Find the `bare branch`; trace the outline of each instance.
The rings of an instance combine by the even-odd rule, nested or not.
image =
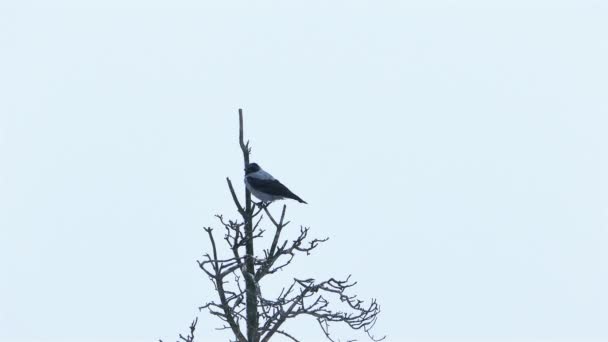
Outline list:
[[[194,342],[194,334],[198,321],[198,317],[196,317],[193,321],[189,327],[189,334],[186,336],[181,335],[183,334],[179,334],[180,341],[181,340],[185,342]],[[159,338],[159,342],[163,342],[163,340]]]
[[[213,259],[211,261],[214,266],[215,273],[212,277],[221,303],[221,308],[223,311],[223,315],[219,314],[219,312],[211,313],[221,317],[226,320],[239,342],[247,342],[247,340],[240,330],[239,326],[234,317],[234,312],[229,305],[229,301],[226,297],[226,292],[224,288],[224,284],[223,277],[237,269],[236,268],[232,269],[231,267],[230,272],[223,272],[219,264],[223,262],[217,258],[217,251],[215,242],[211,228],[205,228],[212,245],[213,255]]]
[[[234,202],[239,212],[243,217],[244,219],[246,216],[246,214],[238,199],[231,182],[229,178],[227,177],[226,179]]]
[[[198,321],[198,317],[196,317],[191,324],[189,328],[190,331],[188,335],[184,337],[181,333],[179,336],[179,337],[182,341],[187,342],[193,342],[194,340],[194,334]]]

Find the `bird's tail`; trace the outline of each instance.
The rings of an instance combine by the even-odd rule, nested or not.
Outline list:
[[[294,194],[291,195],[293,195],[292,199],[296,200],[301,203],[308,204],[307,202],[302,199],[298,196]]]

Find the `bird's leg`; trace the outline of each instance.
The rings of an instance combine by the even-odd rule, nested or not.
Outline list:
[[[258,202],[254,202],[254,204],[260,208],[260,210],[261,210],[268,207],[269,206],[271,202],[267,202],[262,201]]]

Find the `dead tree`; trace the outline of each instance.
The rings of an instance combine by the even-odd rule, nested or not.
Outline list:
[[[222,257],[212,227],[205,227],[212,249],[198,264],[214,284],[218,298],[200,307],[223,321],[223,326],[217,329],[229,329],[234,336],[234,342],[267,342],[274,336],[281,335],[292,341],[299,340],[284,329],[284,323],[288,320],[302,316],[314,317],[328,340],[333,341],[329,331],[330,323],[341,322],[353,329],[365,331],[372,340],[379,341],[370,332],[377,319],[380,309],[376,301],[372,300],[367,304],[348,293],[355,284],[348,276],[344,281],[332,278],[322,281],[311,279],[295,279],[276,296],[269,298],[262,290],[261,284],[264,279],[287,267],[298,254],[308,254],[328,239],[309,239],[309,227],[300,227],[298,236],[292,240],[284,239],[282,235],[290,222],[285,220],[287,206],[283,205],[279,215],[272,214],[267,205],[253,203],[249,190],[245,190],[244,203],[239,199],[229,178],[226,178],[227,185],[239,215],[237,219],[229,219],[221,215],[216,216],[223,231],[223,239],[228,248],[226,257]],[[244,139],[242,110],[239,109],[239,141],[245,168],[249,163],[251,148],[249,142]],[[254,243],[262,241],[267,225],[272,229],[272,241],[268,247],[263,250],[263,255],[254,255]],[[343,308],[335,309],[330,305],[333,296]]]

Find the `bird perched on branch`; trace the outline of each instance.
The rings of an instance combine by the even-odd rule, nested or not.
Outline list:
[[[287,198],[293,199],[301,203],[308,204],[297,195],[296,195],[271,175],[265,171],[256,163],[249,163],[245,169],[245,184],[252,194],[263,202],[270,202]]]

